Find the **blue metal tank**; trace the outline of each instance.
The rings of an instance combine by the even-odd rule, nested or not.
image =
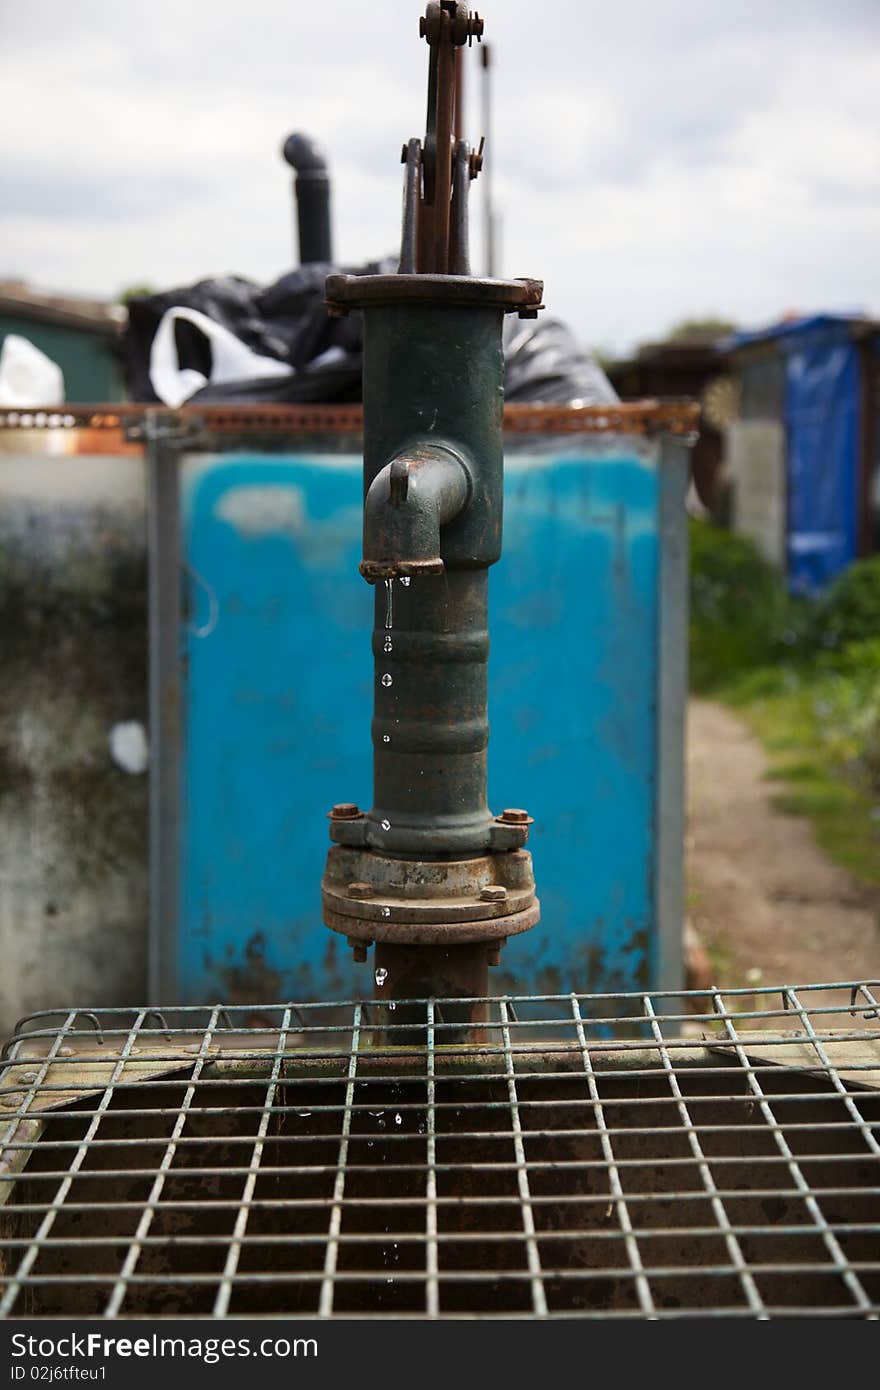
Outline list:
[[[154,764],[153,983],[154,996],[188,1002],[347,997],[370,994],[370,965],[353,965],[345,942],[321,925],[320,876],[326,845],[326,812],[341,793],[368,806],[371,787],[372,591],[360,578],[362,478],[358,438],[349,435],[251,442],[239,432],[201,448],[152,443],[153,501],[163,520],[153,525],[154,627],[177,611],[172,643],[153,641],[153,728],[161,746]],[[679,987],[681,966],[682,747],[686,632],[686,444],[658,406],[547,410],[519,407],[507,410],[504,553],[490,580],[490,802],[495,810],[524,799],[535,821],[530,842],[543,913],[539,927],[507,946],[494,977],[498,989],[542,993]],[[177,560],[185,573],[183,601],[176,603]]]

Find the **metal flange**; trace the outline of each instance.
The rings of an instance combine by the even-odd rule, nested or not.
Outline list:
[[[540,919],[530,853],[519,848],[462,860],[434,861],[395,858],[371,850],[335,845],[330,849],[322,885],[323,918],[329,928],[357,940],[420,944],[491,942],[526,931]]]
[[[526,278],[507,280],[440,274],[345,275],[333,273],[325,282],[326,303],[330,311],[341,314],[370,305],[383,305],[411,303],[498,309],[506,312],[535,313],[542,307],[543,281]]]
[[[502,944],[510,937],[523,933],[536,925],[540,918],[540,904],[538,899],[533,897],[529,906],[520,912],[483,921],[443,922],[436,921],[419,923],[381,919],[367,919],[335,913],[324,904],[323,921],[328,928],[349,938],[353,946],[360,944],[366,946],[376,943],[416,946],[442,946],[449,947],[484,943],[487,947],[495,943]]]

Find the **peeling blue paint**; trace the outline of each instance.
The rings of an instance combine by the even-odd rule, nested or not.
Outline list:
[[[181,925],[178,967],[182,999],[339,997],[370,992],[369,966],[353,966],[344,943],[321,924],[319,883],[328,841],[326,811],[335,800],[369,805],[371,784],[371,592],[357,574],[361,537],[361,459],[241,454],[188,461],[183,474],[183,545],[188,577],[188,617],[182,634],[185,722],[182,768]],[[490,579],[490,799],[492,806],[526,805],[535,819],[531,842],[543,912],[542,924],[505,950],[497,981],[532,991],[557,988],[628,989],[654,982],[654,823],[657,789],[658,478],[656,453],[618,441],[620,452],[536,453],[513,458],[506,485],[504,555]]]

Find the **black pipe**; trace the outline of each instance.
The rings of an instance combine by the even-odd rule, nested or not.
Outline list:
[[[282,152],[285,160],[296,172],[294,187],[297,215],[300,264],[315,262],[329,264],[333,261],[330,204],[330,181],[326,158],[313,139],[303,133],[292,133],[285,141]]]

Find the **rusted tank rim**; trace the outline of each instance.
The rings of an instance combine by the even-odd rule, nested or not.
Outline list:
[[[177,410],[140,403],[136,404],[72,404],[61,407],[0,408],[0,430],[36,430],[81,429],[131,431],[142,425],[148,415],[160,426],[197,426],[213,434],[257,432],[275,435],[360,434],[364,425],[362,405],[284,405],[188,406]],[[510,404],[504,406],[504,431],[516,434],[570,434],[689,435],[699,428],[700,406],[688,399],[670,401],[646,400],[614,404],[577,406]]]

